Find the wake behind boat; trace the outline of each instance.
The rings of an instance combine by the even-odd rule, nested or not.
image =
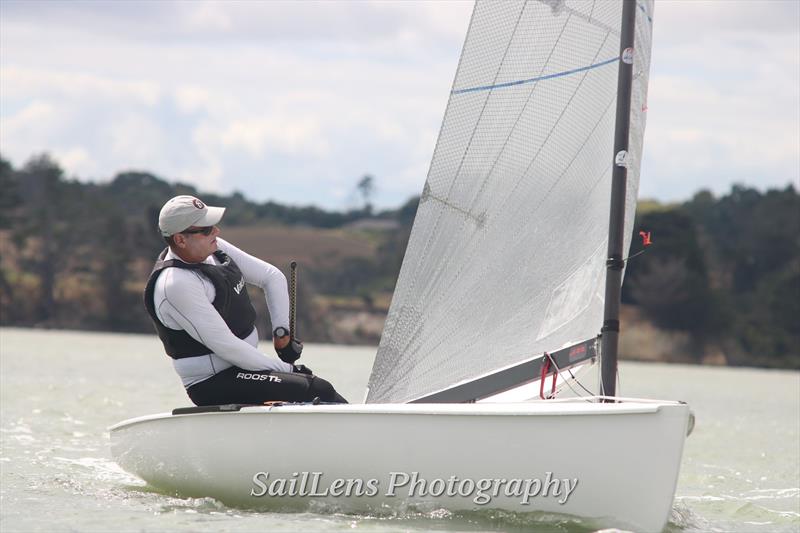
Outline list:
[[[653,1],[590,2],[546,0],[476,3],[438,140],[368,386],[367,405],[294,405],[197,408],[125,421],[111,428],[112,456],[122,467],[161,489],[189,496],[211,496],[229,504],[260,508],[300,508],[321,500],[347,510],[367,510],[416,504],[457,510],[496,509],[566,513],[640,531],[660,531],[666,523],[674,496],[684,441],[693,424],[688,406],[679,402],[623,399],[616,396],[616,360],[621,282],[632,233],[644,132],[653,14]],[[578,368],[586,369],[601,361],[600,394],[565,400],[553,399],[564,386],[572,386]],[[508,403],[511,396],[541,401]]]

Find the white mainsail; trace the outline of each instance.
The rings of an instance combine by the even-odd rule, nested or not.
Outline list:
[[[596,336],[602,321],[620,34],[621,2],[587,1],[542,0],[538,1],[476,2],[438,140],[372,372],[367,402],[406,402],[552,350]],[[638,2],[636,31],[626,213],[628,248],[635,209],[644,128],[651,43],[653,0]]]

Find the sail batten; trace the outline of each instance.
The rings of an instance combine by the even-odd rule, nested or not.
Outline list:
[[[547,351],[595,337],[602,324],[606,234],[610,188],[621,6],[618,2],[546,1],[476,2],[441,128],[369,384],[368,402],[406,402],[494,372]],[[635,204],[649,60],[649,23],[637,26],[636,77],[633,98],[638,111],[632,114],[627,212],[630,225]],[[646,1],[638,16],[651,17],[652,4]]]

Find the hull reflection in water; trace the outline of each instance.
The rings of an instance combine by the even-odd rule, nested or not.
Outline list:
[[[612,404],[573,399],[521,404],[297,405],[243,407],[240,411],[154,415],[125,421],[110,428],[113,460],[158,489],[192,497],[213,497],[229,505],[259,509],[305,509],[316,500],[346,511],[364,511],[420,505],[453,510],[501,509],[517,512],[543,511],[596,519],[599,524],[648,531],[660,531],[666,523],[674,496],[685,437],[690,427],[691,414],[686,404],[632,399]]]

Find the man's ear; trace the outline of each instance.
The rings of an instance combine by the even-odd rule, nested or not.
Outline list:
[[[183,248],[185,247],[186,243],[186,237],[182,234],[178,233],[178,234],[173,235],[173,241],[176,247]]]

